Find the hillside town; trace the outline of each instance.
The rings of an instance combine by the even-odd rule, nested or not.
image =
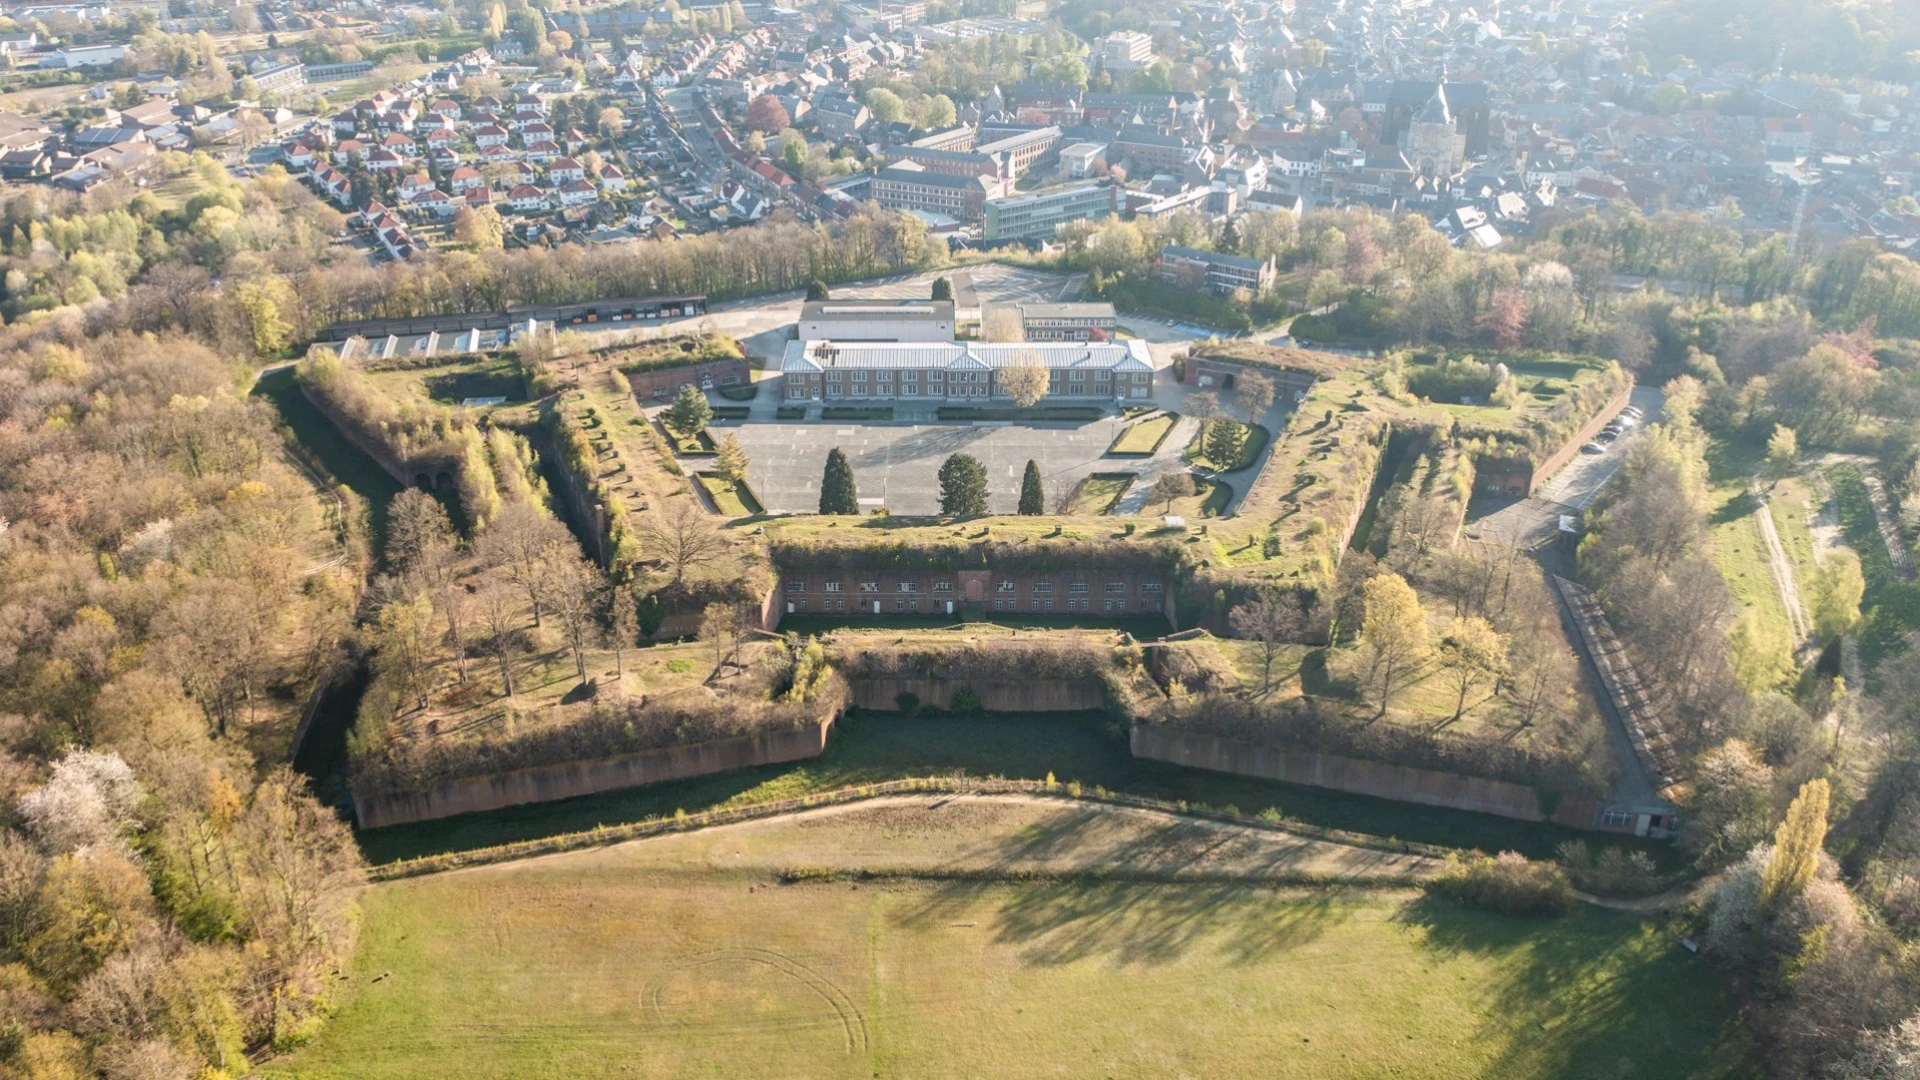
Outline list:
[[[80,105],[0,114],[0,177],[82,191],[113,178],[153,183],[169,152],[214,149],[239,170],[281,165],[351,216],[374,258],[402,258],[455,241],[454,218],[480,214],[488,225],[459,230],[468,242],[497,230],[508,243],[606,242],[728,229],[784,213],[803,221],[843,218],[864,202],[913,213],[955,247],[1039,246],[1070,222],[1201,212],[1217,219],[1354,206],[1423,216],[1460,245],[1496,249],[1553,207],[1630,204],[1647,213],[1688,209],[1728,223],[1819,240],[1861,236],[1902,251],[1920,239],[1920,126],[1914,86],[1884,83],[1841,90],[1736,61],[1655,71],[1635,65],[1638,13],[1631,3],[1492,5],[1286,2],[1198,4],[1182,22],[1071,39],[1037,2],[1010,18],[958,17],[917,2],[799,8],[733,2],[715,7],[530,12],[414,76],[382,84],[379,73],[410,64],[304,61],[322,48],[289,43],[356,19],[368,42],[413,36],[422,15],[402,6],[368,21],[356,5],[264,5],[221,30],[280,28],[279,46],[216,56],[231,86],[139,67],[147,35],[121,44],[76,45],[101,21],[204,36],[209,21],[139,18],[117,5],[18,15],[6,45],[15,68],[84,79]],[[1047,40],[1054,62],[996,60],[994,42]]]

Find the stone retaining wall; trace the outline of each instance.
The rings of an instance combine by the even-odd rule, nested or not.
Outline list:
[[[356,426],[346,422],[331,407],[323,397],[311,392],[302,384],[300,390],[302,395],[346,441],[372,460],[404,488],[416,486],[413,463],[400,461],[392,456],[387,447],[370,439],[363,438]],[[436,462],[426,466],[437,469],[444,468],[445,464]]]
[[[1589,797],[1563,797],[1550,815],[1542,806],[1540,793],[1529,785],[1346,757],[1307,750],[1277,748],[1177,730],[1158,723],[1134,723],[1130,736],[1133,757],[1408,802],[1497,815],[1532,822],[1549,821],[1578,828],[1598,827],[1599,802]]]
[[[531,767],[494,775],[457,778],[426,792],[354,792],[353,801],[358,827],[368,829],[533,803],[544,802],[670,780],[816,757],[824,751],[834,718],[829,717],[807,727],[638,752],[600,759]]]
[[[911,693],[924,705],[948,709],[957,691],[970,687],[979,698],[982,710],[990,712],[1039,712],[1100,710],[1108,705],[1106,691],[1099,679],[1059,679],[1026,681],[917,679],[849,679],[853,703],[861,708],[880,711],[896,711],[900,693]]]

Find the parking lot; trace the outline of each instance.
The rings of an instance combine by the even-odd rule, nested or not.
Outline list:
[[[1624,463],[1628,446],[1645,427],[1637,427],[1608,445],[1602,454],[1577,453],[1531,497],[1504,505],[1496,502],[1489,508],[1476,498],[1474,510],[1486,509],[1485,515],[1469,520],[1465,533],[1469,538],[1499,545],[1534,548],[1554,538],[1562,515],[1578,515],[1590,507]],[[1643,387],[1633,390],[1630,401],[1644,412],[1648,423],[1660,420],[1665,395],[1656,388]]]
[[[1091,472],[1138,472],[1148,464],[1147,459],[1102,457],[1122,425],[1118,416],[1079,425],[800,423],[759,422],[715,425],[714,436],[735,435],[750,456],[749,482],[768,512],[817,512],[824,464],[831,448],[842,448],[853,465],[863,511],[884,507],[894,513],[914,515],[938,513],[938,469],[948,455],[964,451],[983,461],[991,484],[990,509],[997,514],[1014,512],[1027,460],[1039,462],[1050,508],[1056,498]]]

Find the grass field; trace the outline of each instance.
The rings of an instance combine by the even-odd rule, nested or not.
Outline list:
[[[1764,447],[1750,442],[1715,439],[1709,443],[1709,513],[1714,561],[1743,615],[1752,611],[1768,632],[1782,642],[1792,642],[1786,607],[1771,571],[1760,528],[1753,516],[1760,504],[1748,491],[1750,483],[1764,462]],[[1811,582],[1801,578],[1804,599]],[[1789,542],[1782,531],[1783,546]],[[1781,510],[1799,510],[1795,505]],[[1776,513],[1776,528],[1781,517]]]
[[[1920,583],[1899,581],[1896,574],[1879,530],[1868,493],[1856,466],[1842,465],[1829,470],[1839,520],[1846,542],[1860,555],[1866,588],[1862,609],[1863,621],[1858,631],[1862,657],[1871,667],[1902,651],[1905,634],[1920,629]]]
[[[1178,421],[1178,415],[1170,412],[1128,426],[1121,431],[1108,450],[1108,454],[1118,456],[1151,456],[1164,441]]]
[[[306,1079],[402,1077],[1292,1077],[1709,1078],[1753,1075],[1752,1047],[1718,975],[1656,924],[1588,909],[1552,922],[1474,913],[1405,889],[1216,883],[1147,884],[1068,878],[1024,885],[927,876],[782,885],[777,868],[790,865],[1039,866],[1222,859],[1281,866],[1297,855],[1180,823],[1110,827],[1075,808],[1008,813],[998,806],[962,802],[934,808],[883,807],[737,826],[381,885],[367,893],[361,946],[342,1008],[314,1043],[261,1069],[265,1076]]]

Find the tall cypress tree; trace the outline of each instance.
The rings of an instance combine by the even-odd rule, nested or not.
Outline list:
[[[1037,516],[1044,514],[1044,497],[1041,477],[1036,461],[1030,459],[1026,464],[1017,511],[1020,516]]]
[[[821,489],[820,514],[855,514],[859,513],[856,483],[850,463],[842,450],[837,447],[832,449],[826,462]]]

